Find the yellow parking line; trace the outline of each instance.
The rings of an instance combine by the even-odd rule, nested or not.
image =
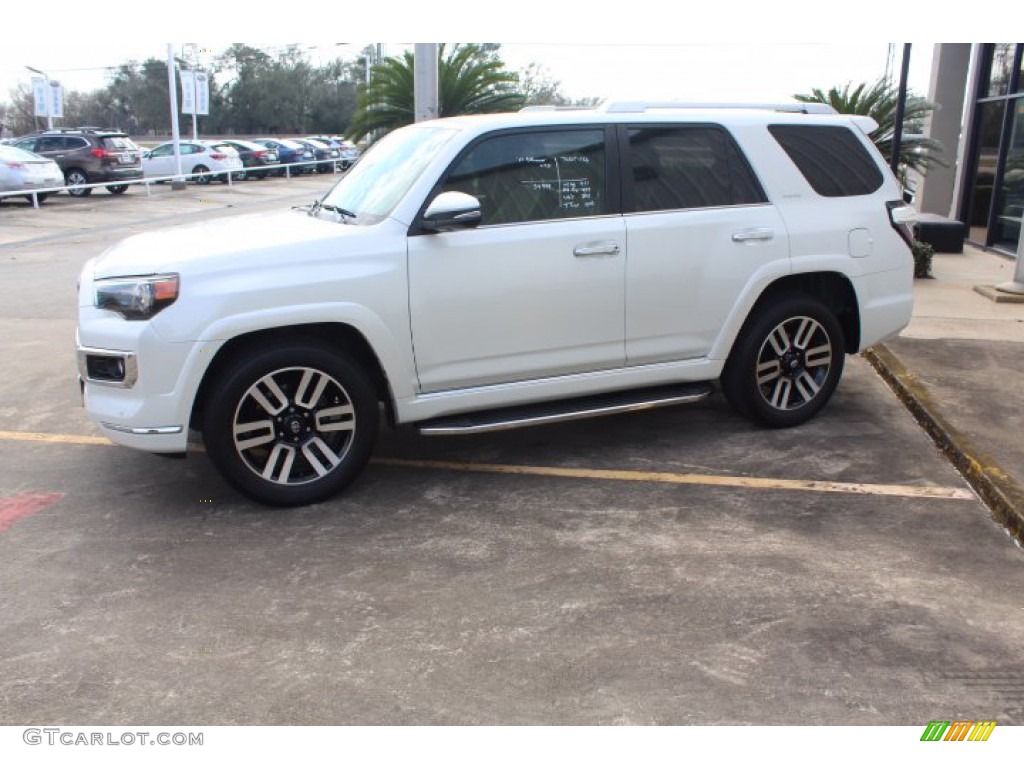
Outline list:
[[[379,458],[373,463],[390,466],[455,471],[556,477],[690,485],[718,486],[753,489],[770,489],[923,498],[968,500],[976,497],[967,489],[820,481],[724,476],[619,470],[610,470],[528,466]]]
[[[0,440],[21,441],[68,444],[97,445],[113,445],[113,443],[104,437],[45,433],[0,431]]]
[[[376,458],[371,461],[376,465],[446,471],[553,477],[563,478],[727,487],[761,490],[761,489],[891,496],[938,499],[969,500],[976,498],[968,489],[840,482],[657,472],[533,466],[387,458]],[[59,444],[96,445],[114,445],[104,437],[93,436],[9,431],[0,431],[0,441],[23,441]]]

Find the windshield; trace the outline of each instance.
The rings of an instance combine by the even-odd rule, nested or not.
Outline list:
[[[374,224],[387,217],[443,146],[454,136],[455,130],[444,128],[422,128],[410,126],[390,133],[371,147],[321,201],[326,206],[330,206],[353,213],[357,224]]]

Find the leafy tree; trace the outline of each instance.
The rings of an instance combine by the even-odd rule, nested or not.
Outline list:
[[[10,101],[6,108],[4,122],[9,132],[14,136],[19,136],[45,126],[45,118],[37,118],[41,122],[37,124],[37,119],[34,115],[34,102],[32,90],[28,85],[22,84],[10,91]]]
[[[545,68],[534,62],[518,74],[520,90],[524,97],[526,105],[545,105],[583,107],[594,107],[602,100],[598,97],[586,97],[579,99],[571,99],[562,93],[560,82],[553,79]]]
[[[893,139],[898,99],[898,89],[884,78],[873,84],[862,83],[854,87],[849,83],[840,90],[834,87],[825,92],[816,88],[809,94],[796,94],[793,98],[806,103],[822,103],[830,105],[842,114],[866,115],[872,117],[878,124],[878,129],[871,134],[871,139],[887,161],[891,164]],[[901,166],[925,174],[933,165],[946,165],[938,156],[943,150],[941,142],[921,135],[925,120],[936,106],[922,97],[909,93],[906,98],[900,154]]]
[[[243,44],[235,44],[216,60],[216,70],[231,77],[231,82],[224,90],[224,122],[234,130],[245,133],[281,133],[342,132],[355,109],[356,95],[353,67],[337,60],[322,67],[311,67],[297,46],[289,46],[275,56]]]
[[[439,116],[512,111],[522,107],[526,99],[520,91],[517,75],[505,69],[496,44],[457,44],[448,49],[443,43],[438,50],[438,66]],[[358,105],[349,128],[349,135],[356,138],[378,131],[387,131],[414,122],[414,54],[407,51],[400,57],[390,57],[371,69],[370,85],[361,88]]]

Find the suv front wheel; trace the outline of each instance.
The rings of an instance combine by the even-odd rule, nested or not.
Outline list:
[[[815,415],[830,399],[839,381],[845,361],[845,348],[842,328],[832,312],[820,302],[808,296],[790,295],[775,298],[763,305],[745,326],[731,353],[721,378],[723,391],[732,406],[743,415],[767,427],[790,427],[803,423]]]
[[[365,467],[377,436],[379,415],[377,396],[370,380],[359,365],[346,356],[312,341],[273,345],[259,353],[236,360],[216,383],[205,408],[202,426],[206,449],[215,466],[236,489],[258,502],[274,506],[294,506],[324,501],[348,485]]]

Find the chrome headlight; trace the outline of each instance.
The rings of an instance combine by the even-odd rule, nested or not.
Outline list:
[[[95,302],[97,307],[117,312],[129,320],[143,320],[150,319],[177,299],[179,294],[179,277],[176,273],[143,277],[127,277],[99,279],[95,281]]]

